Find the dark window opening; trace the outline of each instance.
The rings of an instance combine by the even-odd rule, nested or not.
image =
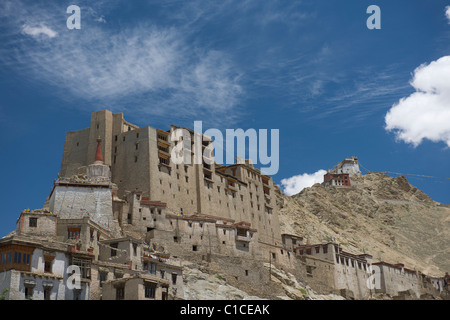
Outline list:
[[[29,220],[29,227],[37,227],[37,219],[39,218],[34,218],[30,217]]]

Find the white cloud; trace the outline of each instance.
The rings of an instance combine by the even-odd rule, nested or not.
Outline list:
[[[311,174],[305,173],[281,180],[281,184],[283,188],[283,192],[288,195],[293,195],[301,192],[304,188],[313,186],[314,184],[323,182],[323,178],[327,171],[322,169],[316,172]]]
[[[224,52],[210,49],[192,41],[190,31],[183,24],[176,27],[157,26],[154,22],[134,22],[124,26],[119,30],[106,27],[104,15],[97,15],[98,8],[92,9],[83,7],[91,19],[86,19],[82,31],[70,31],[63,25],[57,25],[55,15],[59,12],[58,8],[43,8],[37,5],[30,8],[18,2],[18,7],[14,7],[10,1],[0,5],[4,10],[0,12],[0,17],[5,18],[5,25],[9,34],[8,43],[0,48],[0,63],[17,69],[29,79],[52,88],[54,94],[68,100],[81,99],[80,108],[106,108],[116,111],[125,111],[131,114],[163,116],[171,115],[175,119],[184,119],[195,116],[204,120],[231,121],[241,113],[236,108],[240,101],[243,90],[240,84],[240,75],[233,62]],[[28,37],[16,37],[17,31],[34,37],[52,37],[52,43],[43,41],[30,42]],[[38,17],[42,21],[42,25],[36,25],[30,17]]]
[[[446,8],[445,14],[449,24],[450,24],[450,6],[446,6],[445,10]]]
[[[385,117],[386,130],[395,132],[397,139],[413,145],[418,146],[425,138],[434,142],[445,142],[450,148],[450,56],[445,56],[428,64],[424,64],[415,69],[413,79],[410,84],[415,88],[416,92],[405,98],[403,98],[389,110]]]
[[[105,16],[101,16],[97,18],[94,20],[101,23],[106,23],[106,21],[104,17]]]
[[[33,37],[37,37],[41,35],[45,35],[49,37],[49,38],[53,38],[57,36],[57,32],[46,26],[41,24],[39,27],[32,27],[28,25],[23,25],[22,28],[22,33],[33,36]]]

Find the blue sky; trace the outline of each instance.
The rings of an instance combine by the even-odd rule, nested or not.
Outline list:
[[[240,0],[204,1],[19,1],[3,0],[0,5],[0,147],[0,164],[2,168],[1,200],[2,204],[0,237],[11,231],[21,210],[41,208],[60,169],[65,132],[88,127],[91,112],[103,109],[124,113],[127,120],[138,125],[168,129],[171,123],[192,128],[194,120],[202,120],[204,128],[280,129],[280,169],[273,177],[276,183],[293,176],[297,186],[320,170],[327,169],[346,157],[356,155],[365,168],[375,171],[388,171],[450,178],[450,61],[450,14],[446,16],[447,1],[370,1],[359,0],[337,1],[274,1]],[[436,201],[450,204],[450,180],[407,176],[410,182],[427,193]],[[73,3],[81,8],[81,30],[68,30],[66,8]],[[381,30],[368,30],[366,8],[373,3],[381,8]]]

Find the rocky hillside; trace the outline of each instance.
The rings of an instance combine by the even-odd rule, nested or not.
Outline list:
[[[406,178],[402,176],[393,178],[380,173],[370,173],[352,179],[352,187],[346,188],[325,187],[318,183],[293,196],[287,196],[280,192],[276,195],[282,232],[301,235],[305,241],[312,243],[324,242],[335,237],[342,245],[344,250],[356,253],[366,252],[373,256],[374,261],[381,260],[392,263],[404,263],[406,267],[419,270],[430,275],[441,276],[450,270],[450,207],[434,201],[423,192],[409,184]]]

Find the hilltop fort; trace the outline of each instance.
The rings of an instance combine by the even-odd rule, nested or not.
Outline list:
[[[178,141],[171,141],[172,133],[179,127],[172,125],[169,130],[137,126],[126,121],[122,114],[103,110],[92,114],[89,128],[66,133],[60,173],[42,209],[24,210],[18,217],[16,230],[0,240],[0,272],[4,278],[0,290],[8,288],[7,299],[163,299],[189,299],[189,283],[183,271],[194,266],[209,274],[220,275],[227,283],[252,295],[271,299],[285,296],[296,299],[304,298],[301,283],[319,294],[333,294],[352,299],[369,299],[381,294],[391,297],[408,297],[416,299],[425,297],[448,298],[448,276],[430,276],[402,264],[377,260],[368,252],[348,252],[333,237],[312,244],[305,230],[294,230],[288,233],[283,226],[285,214],[280,217],[280,191],[270,176],[262,174],[248,159],[227,165],[203,162],[175,163],[171,161],[172,151]],[[324,187],[355,189],[360,184],[361,174],[356,156],[342,161],[324,176]],[[70,266],[78,266],[81,276],[80,284],[74,288],[70,283],[73,272],[67,272]],[[201,135],[202,149],[208,148],[209,137]],[[194,141],[197,133],[185,127],[190,137],[185,141]]]

